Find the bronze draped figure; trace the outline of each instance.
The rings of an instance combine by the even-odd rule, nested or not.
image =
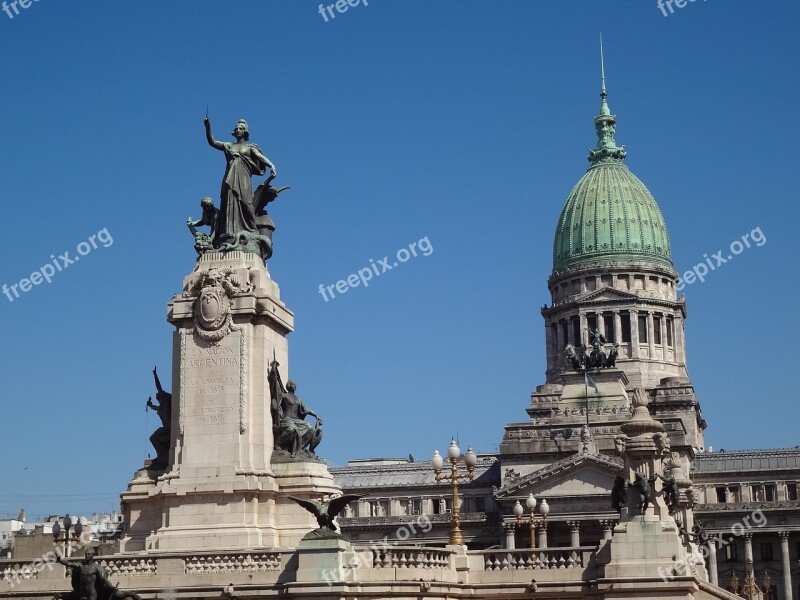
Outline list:
[[[209,251],[223,251],[237,250],[259,254],[265,261],[273,255],[272,239],[275,226],[266,211],[266,206],[289,186],[277,189],[270,184],[277,174],[276,167],[264,154],[258,144],[250,143],[249,127],[244,119],[239,120],[231,134],[235,138],[235,142],[220,142],[213,137],[210,120],[207,116],[204,121],[207,142],[213,148],[222,152],[226,160],[226,168],[221,185],[219,210],[214,205],[210,198],[204,198],[201,203],[202,217],[198,220],[188,219],[187,225],[195,239],[195,248],[199,255]],[[265,175],[269,169],[270,177],[253,192],[252,177]],[[198,232],[196,227],[209,226],[210,233]]]

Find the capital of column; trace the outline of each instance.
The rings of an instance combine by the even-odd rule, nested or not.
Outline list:
[[[747,543],[751,543],[752,542],[753,534],[749,532],[746,532],[743,537]]]
[[[790,534],[790,532],[788,531],[779,531],[778,534],[781,541],[782,542],[788,542]]]
[[[603,530],[609,530],[613,529],[615,522],[616,521],[604,519],[599,521],[600,525]]]
[[[567,521],[567,525],[569,526],[571,532],[579,532],[581,524],[580,521]]]
[[[507,535],[514,532],[516,528],[516,524],[514,523],[504,523],[503,526],[504,531]]]

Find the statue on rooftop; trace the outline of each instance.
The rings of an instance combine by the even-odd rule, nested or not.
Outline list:
[[[593,368],[604,368],[606,365],[606,355],[603,349],[604,346],[607,342],[605,337],[597,327],[593,330],[589,327],[589,339],[592,350],[590,356],[590,362],[589,366]]]
[[[569,363],[573,370],[580,370],[583,366],[584,363],[583,358],[584,353],[583,346],[576,347],[570,344],[565,347],[565,354]]]

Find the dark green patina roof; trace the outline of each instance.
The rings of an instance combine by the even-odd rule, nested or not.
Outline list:
[[[594,119],[598,138],[598,146],[589,152],[590,167],[571,192],[561,213],[554,240],[553,259],[553,275],[594,266],[640,266],[650,264],[674,272],[667,228],[660,210],[654,198],[647,188],[625,165],[626,149],[616,146],[615,137],[616,118],[609,110],[603,76],[600,114]]]

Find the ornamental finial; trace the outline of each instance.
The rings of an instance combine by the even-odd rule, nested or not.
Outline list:
[[[601,100],[600,113],[595,119],[595,127],[598,138],[598,146],[589,152],[588,158],[592,164],[602,162],[606,159],[613,159],[620,160],[625,158],[626,152],[623,147],[617,147],[615,140],[616,117],[611,113],[608,103],[608,97],[605,78],[603,41],[601,33],[600,38],[601,80]]]

